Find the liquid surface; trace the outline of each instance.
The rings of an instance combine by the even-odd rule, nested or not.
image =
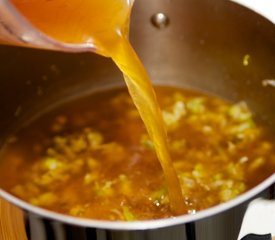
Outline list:
[[[129,19],[131,11],[132,1],[126,0],[56,0],[52,1],[44,0],[12,0],[12,2],[21,13],[36,27],[49,36],[62,42],[69,43],[83,43],[92,44],[96,48],[98,53],[112,58],[115,63],[124,74],[124,78],[133,101],[136,106],[149,134],[155,145],[155,150],[164,172],[168,188],[171,209],[176,214],[181,214],[184,210],[184,203],[179,181],[177,177],[171,161],[167,146],[167,137],[159,107],[148,75],[138,57],[128,41],[128,35]]]
[[[68,103],[41,117],[10,139],[2,154],[0,164],[0,187],[32,204],[62,213],[85,218],[132,221],[137,220],[162,218],[174,216],[169,206],[169,201],[165,177],[154,150],[154,145],[147,133],[137,111],[126,90],[116,89],[96,93],[88,97]],[[229,104],[219,99],[179,89],[158,87],[156,90],[169,136],[169,148],[184,197],[184,214],[193,214],[198,211],[227,201],[256,185],[275,171],[275,151],[274,140],[269,135],[268,130],[256,125],[245,103]]]

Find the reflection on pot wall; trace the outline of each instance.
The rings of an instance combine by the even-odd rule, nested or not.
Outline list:
[[[273,104],[275,100],[274,87],[265,80],[275,79],[275,28],[273,24],[255,13],[231,2],[220,0],[136,0],[132,17],[131,38],[133,44],[149,72],[154,82],[188,87],[198,89],[233,101],[246,100],[261,121],[271,126],[275,124],[275,113]],[[72,96],[93,90],[98,87],[123,84],[122,76],[110,60],[93,54],[70,54],[42,51],[1,46],[0,51],[1,60],[0,83],[0,115],[1,143],[9,132],[30,116],[35,115],[54,103],[68,99]],[[27,227],[31,239],[88,239],[176,239],[231,240],[237,238],[243,214],[247,205],[246,203],[211,217],[192,223],[159,229],[155,229],[143,231],[117,231],[79,228],[67,225],[63,229],[63,224],[52,220],[44,220],[40,217],[32,213],[26,213]],[[169,19],[169,23],[163,27],[156,27],[151,21],[153,15],[160,12],[164,13]],[[267,198],[271,197],[269,190],[262,193]],[[48,238],[43,233],[48,234]]]

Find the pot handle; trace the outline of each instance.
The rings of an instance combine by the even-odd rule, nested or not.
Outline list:
[[[249,234],[247,235],[240,240],[272,240],[272,238],[271,234],[258,235],[256,234]]]
[[[275,9],[275,0],[230,0],[232,1],[247,7],[259,14],[263,16],[269,20],[274,24],[275,24],[275,13],[274,15]]]
[[[270,234],[270,239],[272,235],[274,240],[275,234],[275,200],[256,199],[250,203],[247,209],[244,217],[239,235],[238,240],[242,239],[246,239],[245,236],[252,233],[255,234],[263,235]],[[259,239],[265,239],[267,238],[257,238]],[[246,238],[249,239],[251,238]]]

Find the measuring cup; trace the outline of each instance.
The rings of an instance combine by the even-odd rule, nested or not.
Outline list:
[[[12,1],[0,0],[0,44],[4,44],[20,46],[35,48],[55,50],[69,52],[79,52],[90,51],[98,53],[104,56],[104,51],[102,52],[99,46],[94,43],[91,35],[91,39],[82,43],[66,43],[52,38],[38,29],[29,21],[27,17],[22,14],[13,4]],[[125,11],[125,17],[131,9],[134,0],[116,0],[114,4],[123,4],[123,11]],[[115,16],[116,11],[121,11],[122,7],[118,8],[117,9],[110,5],[110,9],[108,9],[109,16],[111,12],[111,17]],[[76,2],[76,7],[86,2],[81,2]],[[128,18],[125,18],[125,21],[127,25]],[[118,27],[122,27],[120,21]],[[67,9],[62,9],[63,13]],[[91,17],[96,14],[91,13]]]

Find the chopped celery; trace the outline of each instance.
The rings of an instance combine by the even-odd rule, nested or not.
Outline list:
[[[122,174],[120,174],[118,178],[119,182],[119,190],[122,194],[127,196],[131,196],[132,192],[133,192],[132,190],[132,186],[131,182],[126,175]]]
[[[180,101],[177,101],[173,104],[172,111],[163,110],[162,114],[163,116],[164,121],[167,126],[175,125],[186,113],[185,105],[184,102]]]
[[[232,134],[237,134],[245,132],[247,130],[255,127],[255,124],[251,118],[250,120],[248,120],[237,125],[233,125],[233,126],[229,128],[229,132]]]
[[[106,181],[105,183],[101,184],[100,184],[97,182],[95,183],[94,188],[97,196],[102,197],[109,197],[113,195],[114,195],[114,192],[115,194],[113,187],[112,189],[113,182],[111,181]]]
[[[177,139],[179,140],[172,141],[170,145],[170,149],[173,151],[178,152],[182,152],[185,148],[186,150],[186,143],[187,143],[186,139]]]
[[[43,194],[38,196],[39,197],[34,198],[30,200],[32,204],[40,206],[50,206],[58,201],[58,199],[56,195],[54,193],[50,192],[47,192]]]
[[[43,167],[47,170],[54,170],[58,168],[63,167],[63,163],[61,162],[57,159],[52,157],[47,157],[49,158],[45,158],[42,164],[43,164]]]
[[[101,134],[98,132],[92,132],[91,130],[87,129],[85,131],[86,133],[86,137],[89,143],[90,147],[96,147],[103,143],[103,138],[102,134]]]
[[[153,142],[149,137],[147,134],[142,134],[141,136],[140,143],[143,147],[150,150],[154,150],[154,146]]]
[[[252,57],[248,54],[245,54],[243,58],[243,66],[248,66],[250,62],[251,58]]]
[[[205,107],[204,105],[205,99],[201,97],[195,97],[197,98],[193,98],[186,103],[186,106],[187,108],[191,113],[198,114],[205,112]]]
[[[85,213],[85,209],[86,210],[84,206],[80,205],[78,205],[74,206],[74,207],[70,209],[69,213],[72,215],[77,216],[81,216]]]
[[[252,114],[249,110],[247,104],[244,102],[240,102],[231,106],[228,111],[230,117],[235,120],[240,122],[245,121],[251,119],[252,115]]]
[[[157,203],[157,205],[161,204],[165,204],[168,203],[167,189],[163,187],[151,193],[150,198],[149,198],[152,202]]]
[[[256,158],[250,163],[249,168],[250,171],[253,171],[257,169],[263,165],[264,165],[265,161],[265,158],[262,157],[258,157]]]
[[[128,206],[123,205],[122,208],[123,216],[126,221],[133,221],[137,219],[135,216],[130,210]]]

